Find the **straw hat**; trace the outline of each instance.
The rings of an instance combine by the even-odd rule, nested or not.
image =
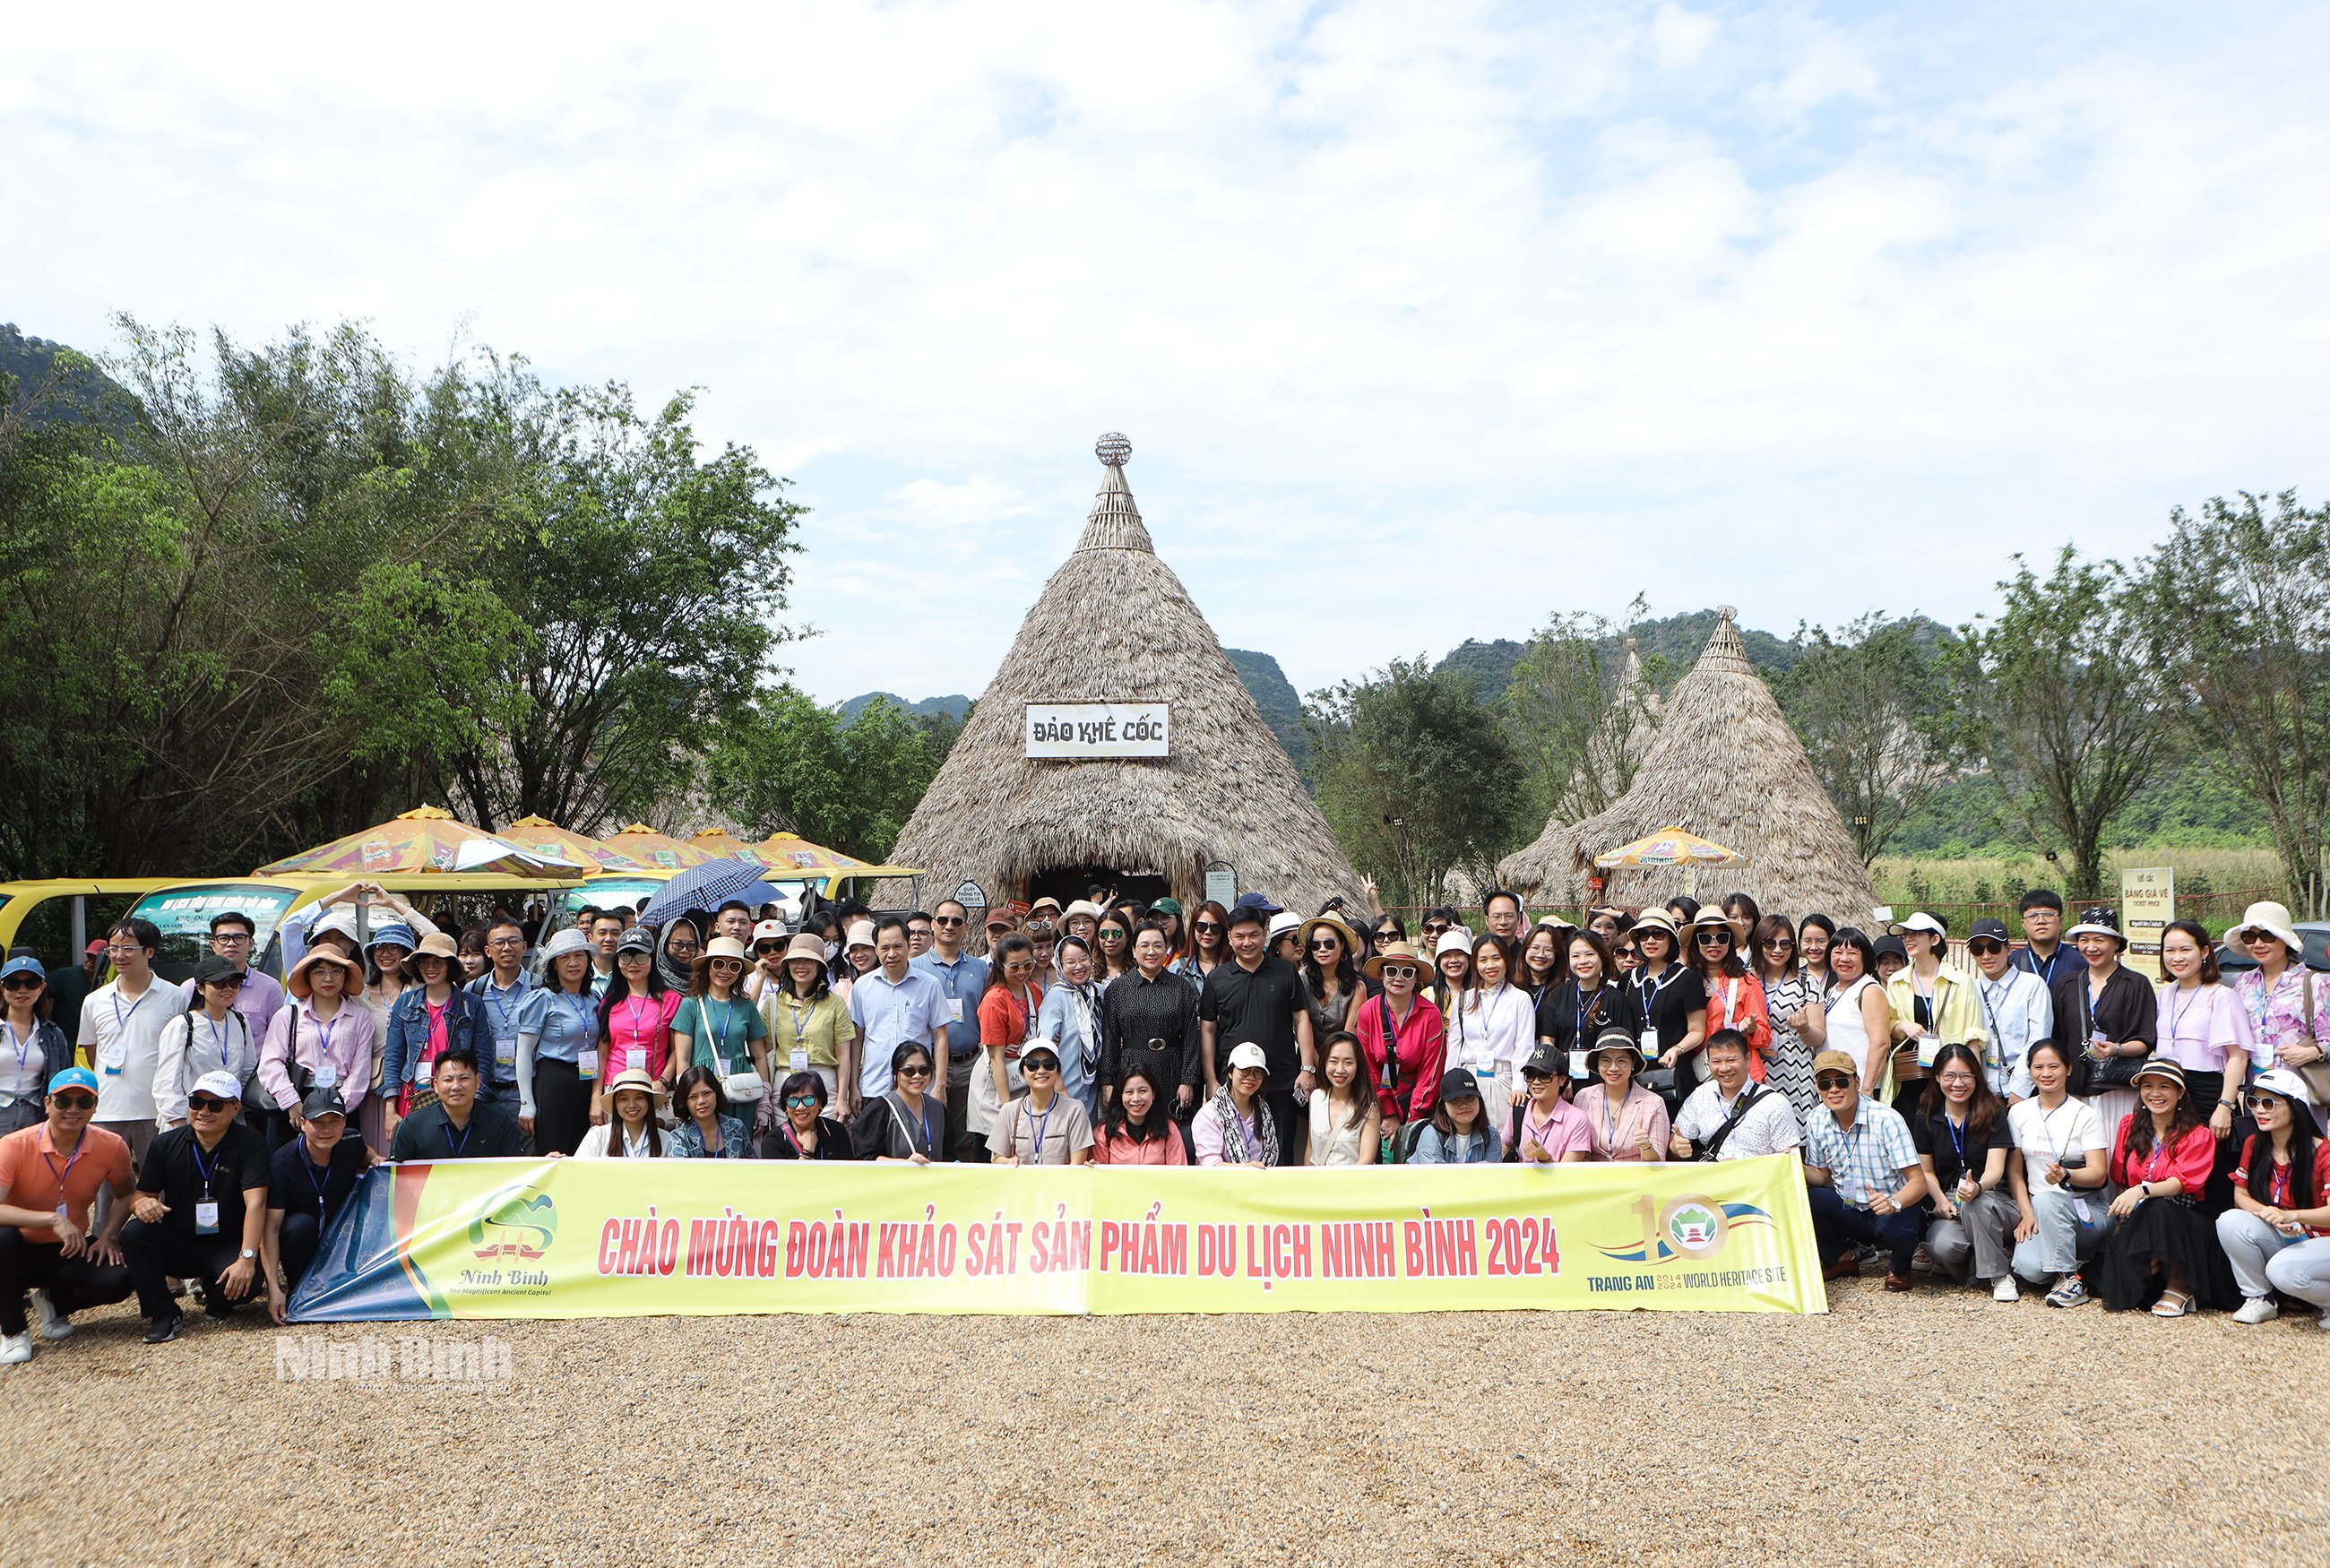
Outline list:
[[[1387,963],[1400,963],[1414,966],[1419,972],[1429,971],[1431,962],[1408,942],[1396,940],[1387,944],[1366,962],[1365,972],[1371,978],[1380,978],[1382,969]]]
[[[308,950],[294,967],[285,980],[286,990],[296,999],[304,1001],[309,998],[312,991],[311,970],[319,964],[337,965],[346,972],[347,987],[351,993],[360,992],[365,985],[365,971],[356,961],[328,948],[313,948]]]
[[[706,959],[725,959],[749,966],[753,960],[743,942],[729,937],[716,937],[706,945],[702,956]]]
[[[1306,952],[1314,934],[1320,928],[1328,928],[1339,937],[1347,954],[1359,952],[1360,944],[1354,931],[1340,917],[1331,912],[1320,914],[1302,922],[1300,928],[1300,937]]]
[[[626,1090],[634,1090],[648,1093],[652,1101],[663,1099],[668,1091],[662,1083],[642,1070],[633,1068],[620,1072],[606,1083],[604,1093],[611,1103],[616,1094]]]
[[[2285,905],[2278,902],[2268,901],[2252,903],[2245,911],[2240,922],[2226,934],[2231,941],[2240,941],[2252,930],[2262,931],[2281,940],[2293,957],[2302,960],[2305,949],[2290,912]]]

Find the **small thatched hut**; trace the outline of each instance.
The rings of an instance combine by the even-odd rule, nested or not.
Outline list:
[[[971,881],[993,908],[1048,894],[1071,901],[1098,884],[1146,899],[1171,893],[1189,907],[1206,895],[1208,869],[1227,870],[1238,892],[1258,891],[1306,913],[1333,893],[1357,899],[1359,880],[1199,609],[1154,550],[1122,472],[1130,445],[1115,436],[1103,439],[1103,478],[1080,541],[1047,585],[892,853],[893,863],[927,868],[921,893],[926,905]],[[1168,704],[1169,755],[1031,758],[1030,704]],[[892,882],[876,893],[884,903],[904,900],[906,887]]]
[[[1748,892],[1766,911],[1797,917],[1817,910],[1851,922],[1863,922],[1877,902],[1873,887],[1839,813],[1770,692],[1748,660],[1727,605],[1698,663],[1669,695],[1630,789],[1605,811],[1568,827],[1551,822],[1540,838],[1500,863],[1501,880],[1547,908],[1585,904],[1596,856],[1672,825],[1748,855],[1748,864],[1702,869],[1696,878],[1702,902],[1735,891]],[[1609,872],[1605,897],[1623,903],[1656,904],[1685,891],[1685,874],[1680,869]]]

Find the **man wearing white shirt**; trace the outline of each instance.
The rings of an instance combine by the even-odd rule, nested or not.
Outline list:
[[[1700,1158],[1701,1147],[1729,1124],[1712,1157],[1719,1162],[1798,1150],[1802,1141],[1801,1129],[1785,1094],[1769,1086],[1749,1083],[1749,1047],[1740,1031],[1726,1029],[1709,1037],[1704,1054],[1712,1077],[1688,1096],[1671,1130],[1670,1155],[1680,1161]]]
[[[2032,1097],[2034,1091],[2026,1063],[2031,1044],[2052,1035],[2053,1006],[2051,991],[2037,975],[2014,964],[2004,922],[1992,919],[1975,921],[1966,947],[1978,967],[1977,997],[1988,1031],[1984,1053],[1985,1073],[1993,1091],[2012,1103]]]
[[[178,1013],[176,989],[159,981],[151,966],[161,938],[157,928],[148,921],[134,918],[117,924],[108,932],[107,953],[116,978],[90,993],[83,1006],[78,1044],[97,1073],[99,1103],[91,1125],[116,1134],[128,1144],[133,1160],[140,1166],[156,1130],[157,1104],[154,1089],[163,1028]],[[110,1208],[109,1193],[98,1195],[99,1223]]]

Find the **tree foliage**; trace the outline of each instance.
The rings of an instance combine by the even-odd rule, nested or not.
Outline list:
[[[1577,822],[1606,808],[1630,789],[1650,731],[1655,728],[1654,695],[1665,666],[1662,659],[1641,660],[1631,676],[1611,623],[1601,617],[1576,614],[1557,616],[1529,643],[1514,664],[1501,704],[1526,773],[1531,819]],[[1629,619],[1641,619],[1643,605],[1637,599]]]
[[[1389,902],[1409,904],[1438,901],[1445,874],[1460,868],[1483,882],[1528,823],[1521,759],[1500,717],[1459,675],[1434,674],[1422,659],[1394,662],[1375,675],[1314,694],[1305,711],[1320,809],[1359,869],[1377,876]]]
[[[886,859],[961,729],[944,714],[918,719],[886,697],[876,697],[849,721],[789,685],[768,690],[722,728],[706,769],[709,789],[736,812],[754,837],[786,830],[844,853],[876,861]]]
[[[1956,774],[1958,760],[1946,679],[1938,658],[1918,637],[1918,623],[1870,612],[1832,635],[1825,628],[1801,628],[1796,641],[1800,655],[1792,667],[1773,679],[1775,694],[1804,744],[1807,756],[1844,820],[1865,865],[1871,863],[1928,799]]]

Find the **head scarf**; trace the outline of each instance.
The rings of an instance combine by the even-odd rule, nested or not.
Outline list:
[[[682,915],[668,924],[658,937],[655,960],[658,973],[668,987],[684,993],[689,989],[693,980],[692,965],[681,963],[668,953],[668,940],[674,928],[684,925],[696,934],[699,953],[703,940],[701,930],[695,921]]]

